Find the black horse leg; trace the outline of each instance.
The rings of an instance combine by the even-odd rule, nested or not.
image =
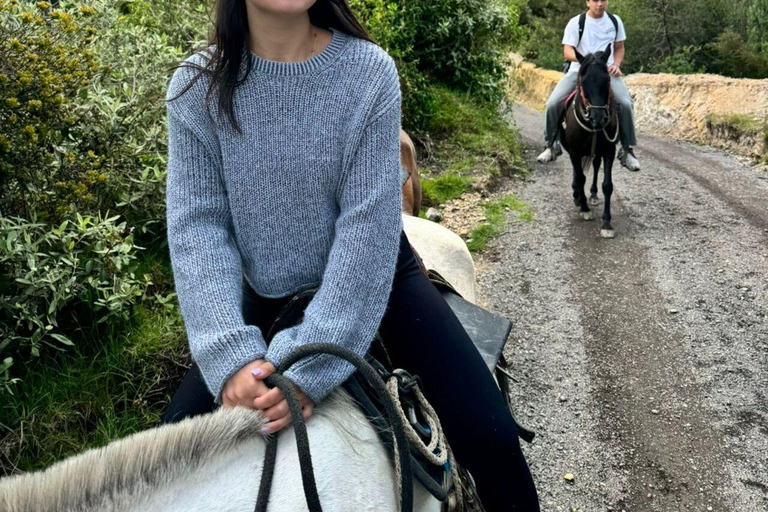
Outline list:
[[[614,238],[614,232],[611,223],[610,201],[613,190],[612,177],[612,167],[615,156],[615,150],[607,152],[609,153],[605,155],[604,176],[602,185],[602,189],[605,201],[602,219],[601,236],[605,238]]]
[[[573,188],[574,203],[580,210],[582,218],[586,220],[591,220],[590,208],[588,207],[586,195],[584,191],[584,187],[586,182],[586,177],[581,164],[581,157],[570,154],[571,161],[574,171],[572,188]]]
[[[580,207],[580,202],[579,197],[580,197],[578,181],[579,182],[578,176],[579,174],[580,163],[578,169],[576,163],[573,163],[573,175],[572,182],[573,200],[576,207]]]
[[[598,174],[600,166],[601,161],[600,157],[596,156],[593,161],[593,176],[592,185],[590,190],[590,194],[589,203],[594,206],[598,204],[597,187]]]

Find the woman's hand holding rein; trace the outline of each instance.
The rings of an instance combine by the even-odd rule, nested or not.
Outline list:
[[[251,362],[244,366],[230,378],[226,382],[222,390],[222,406],[226,408],[231,408],[240,405],[254,409],[253,402],[254,398],[261,396],[269,390],[263,381],[255,379],[251,371],[257,371],[266,361],[262,359],[258,359]]]
[[[253,401],[253,406],[258,409],[262,410],[264,415],[270,422],[262,429],[263,433],[271,433],[279,431],[292,422],[288,405],[280,389],[275,387],[262,394],[258,395]],[[294,388],[302,406],[302,415],[305,421],[310,418],[314,410],[314,404],[299,387],[294,384]],[[254,372],[253,375],[257,381],[264,385],[261,381],[269,376],[276,370],[273,364],[269,362],[265,362],[261,367]]]
[[[270,422],[262,429],[265,434],[279,431],[291,422],[290,412],[286,401],[281,391],[277,388],[268,388],[263,380],[274,372],[275,368],[273,364],[262,359],[258,359],[244,366],[227,381],[222,390],[222,407],[231,408],[240,405],[250,408],[262,410],[264,415]],[[298,386],[294,385],[302,406],[303,416],[306,421],[313,414],[314,404],[303,392]]]

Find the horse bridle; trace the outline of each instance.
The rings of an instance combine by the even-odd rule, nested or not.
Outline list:
[[[615,109],[611,112],[612,94],[612,88],[609,81],[608,95],[606,105],[591,105],[585,96],[580,72],[577,77],[578,83],[577,88],[579,96],[583,105],[578,110],[576,107],[577,101],[573,102],[574,113],[577,121],[581,128],[588,132],[595,134],[601,130],[609,143],[615,143],[618,138],[619,130],[618,113]],[[581,112],[584,119],[589,119],[589,112],[593,109],[605,109],[607,115],[612,117],[616,124],[616,131],[613,137],[608,136],[604,127],[598,130],[586,126],[579,117],[578,113]],[[596,138],[593,141],[593,147],[596,142]]]

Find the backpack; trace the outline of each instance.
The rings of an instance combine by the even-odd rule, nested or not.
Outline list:
[[[580,43],[584,30],[586,21],[587,11],[582,12],[579,18],[579,34],[577,43],[576,47]],[[613,24],[615,29],[615,38],[618,37],[618,22],[614,15],[606,11],[605,13],[609,18]],[[570,70],[571,61],[565,59],[563,63],[563,72],[566,73]]]

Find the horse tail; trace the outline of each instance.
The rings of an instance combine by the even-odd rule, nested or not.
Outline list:
[[[593,158],[590,156],[584,156],[581,161],[582,167],[582,171],[586,173],[591,166],[592,164]]]

